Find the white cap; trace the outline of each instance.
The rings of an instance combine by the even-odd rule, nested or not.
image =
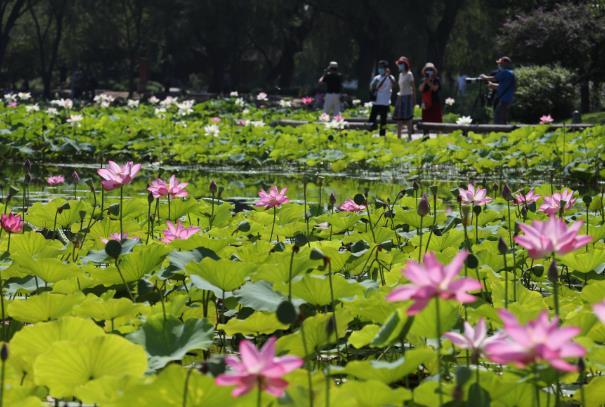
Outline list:
[[[338,62],[334,61],[331,61],[329,64],[329,68],[338,68]]]

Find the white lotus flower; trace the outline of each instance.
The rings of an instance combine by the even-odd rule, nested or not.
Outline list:
[[[327,113],[323,112],[319,117],[319,121],[322,122],[328,122],[330,121],[330,117]]]
[[[157,107],[154,109],[154,113],[157,117],[164,118],[165,116],[167,111],[166,108],[162,107]]]
[[[72,125],[76,125],[80,123],[83,119],[83,115],[77,114],[73,114],[68,118],[67,118],[66,122],[72,124]]]
[[[243,107],[245,106],[245,102],[243,98],[239,97],[235,99],[234,104],[239,107]]]
[[[115,100],[115,97],[105,93],[101,93],[103,94],[97,95],[94,98],[95,103],[99,104],[101,107],[106,108],[110,106]]]
[[[233,91],[231,92],[230,93],[230,97],[238,97],[238,95],[239,95],[237,91]]]
[[[25,101],[29,100],[33,97],[32,96],[30,92],[19,92],[17,95],[20,100]]]
[[[455,103],[455,99],[454,99],[450,97],[448,97],[447,99],[446,97],[445,104],[449,106],[453,106]]]
[[[249,114],[250,112],[251,111],[247,108],[243,110],[242,109],[242,114],[245,115]]]
[[[361,104],[361,100],[359,99],[356,99],[352,100],[352,102],[353,106],[357,106]]]
[[[180,103],[177,103],[178,113],[181,116],[185,116],[190,114],[193,113],[193,106],[195,102],[194,100],[187,100]]]
[[[47,107],[46,113],[51,116],[55,116],[59,114],[58,110],[57,109],[53,107],[49,107],[48,109]]]
[[[31,105],[27,105],[25,108],[26,112],[30,113],[32,112],[36,112],[40,111],[39,105],[37,104],[33,104]]]
[[[365,108],[368,109],[372,108],[373,104],[372,102],[366,102],[364,105]]]
[[[13,103],[17,101],[17,95],[13,93],[8,93],[4,95],[4,99],[6,103]]]
[[[291,108],[292,106],[292,102],[288,100],[282,99],[279,102],[280,107],[285,108]]]
[[[127,107],[131,109],[135,109],[139,107],[140,101],[138,100],[129,99],[127,102]]]
[[[151,96],[148,100],[149,103],[153,105],[155,105],[159,103],[160,101],[161,100],[154,96]]]
[[[265,122],[261,120],[257,120],[259,121],[249,121],[249,125],[253,127],[263,127],[265,126]]]
[[[469,125],[472,123],[473,119],[469,116],[461,116],[456,122],[456,124],[461,125]]]
[[[160,106],[164,108],[168,108],[173,105],[176,105],[178,102],[178,98],[173,97],[171,96],[167,96],[165,99],[160,102]]]
[[[217,137],[220,135],[220,130],[219,126],[215,125],[208,125],[204,127],[205,134],[208,136]]]
[[[54,105],[60,107],[64,109],[68,109],[68,110],[73,108],[73,101],[70,99],[65,99],[61,98],[63,99],[54,100],[50,101],[51,105]]]
[[[268,95],[264,92],[259,92],[256,97],[257,100],[260,101],[264,101],[268,100]]]

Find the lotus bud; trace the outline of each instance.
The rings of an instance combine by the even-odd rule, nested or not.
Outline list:
[[[152,193],[150,192],[148,192],[148,198],[147,196],[148,204],[151,205],[153,203],[154,199],[154,197]]]
[[[80,182],[80,177],[77,171],[75,169],[72,174],[72,178],[74,182],[76,184]]]
[[[7,343],[3,343],[0,352],[0,359],[3,363],[4,362],[8,359],[8,355],[9,355]]]
[[[508,248],[506,243],[502,237],[500,237],[498,241],[498,250],[500,254],[504,255],[508,252]]]
[[[475,215],[479,215],[480,214],[482,210],[481,206],[477,205],[476,205],[474,206],[473,207],[473,211]]]
[[[422,217],[426,216],[430,211],[430,207],[428,198],[424,192],[418,204],[417,209],[417,214]]]
[[[553,261],[550,266],[547,273],[548,280],[553,283],[557,283],[559,275],[558,272],[558,267],[556,261],[553,260]]]
[[[31,161],[28,159],[27,158],[24,162],[24,168],[25,172],[29,173],[31,171],[32,165]]]
[[[510,201],[511,201],[515,198],[514,197],[510,188],[508,185],[509,184],[504,184],[504,186],[502,189],[502,196],[505,200]]]
[[[214,180],[212,180],[209,185],[209,190],[212,195],[215,195],[217,191],[217,185]]]
[[[300,247],[299,246],[295,244],[295,245],[292,246],[292,250],[294,254],[295,252],[295,254],[299,252],[300,251]]]
[[[584,202],[587,208],[589,207],[592,201],[592,197],[589,195],[585,195],[583,198],[583,202]]]
[[[329,197],[329,207],[330,209],[334,208],[334,207],[336,203],[336,198],[334,194],[335,193],[331,193]]]

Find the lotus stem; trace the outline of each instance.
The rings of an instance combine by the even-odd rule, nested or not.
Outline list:
[[[120,197],[119,210],[120,234],[120,238],[121,240],[124,235],[123,232],[123,186],[120,186]]]
[[[257,379],[257,407],[261,407],[262,405],[262,380],[260,376]]]
[[[293,248],[290,259],[289,267],[288,284],[288,300],[291,304],[292,300],[292,275],[294,258],[295,252],[294,248]]]
[[[167,219],[171,221],[172,221],[171,214],[171,202],[170,195],[167,195],[168,213]]]
[[[214,216],[215,204],[215,193],[216,192],[212,191],[211,206],[211,213],[209,221],[209,230],[211,230],[213,225]]]
[[[307,368],[307,380],[309,395],[309,406],[312,407],[314,406],[313,383],[312,380],[312,376],[310,367]],[[300,327],[301,337],[303,344],[304,356],[305,362],[309,355],[304,327],[304,320]]]
[[[272,242],[273,232],[274,234],[274,229],[276,221],[276,212],[277,210],[275,206],[273,208],[273,219],[271,231],[270,235],[269,242]]]
[[[182,407],[187,407],[188,399],[188,390],[190,378],[193,371],[193,368],[189,368],[187,372],[184,384],[183,394],[183,398]]]
[[[368,202],[366,198],[366,207],[368,218],[369,225],[373,240],[374,243],[376,243],[376,239],[374,231],[374,228],[371,217],[370,208],[369,202]]]
[[[506,252],[501,255],[503,256],[504,266],[505,287],[505,292],[504,297],[505,295],[505,302],[504,300],[505,305],[505,309],[508,309],[509,294],[508,279],[508,268],[506,256]]]
[[[439,297],[437,296],[435,297],[436,315],[436,325],[437,347],[437,366],[438,384],[438,388],[439,406],[443,406],[443,387],[442,378],[441,347],[441,325],[440,308]]]
[[[117,259],[116,258],[115,265],[117,270],[124,286],[132,302],[135,302],[135,300],[129,287],[125,280],[125,279],[119,266],[119,263]]]
[[[423,236],[423,216],[421,216],[420,219],[419,235],[420,239],[419,246],[418,261],[420,264],[422,256]]]

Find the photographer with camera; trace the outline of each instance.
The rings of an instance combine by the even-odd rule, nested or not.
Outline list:
[[[494,102],[494,123],[503,125],[508,124],[511,105],[512,105],[516,88],[516,77],[512,68],[512,60],[508,57],[504,56],[497,60],[498,70],[493,76],[481,75],[480,78],[485,81],[490,89],[495,90]]]
[[[372,80],[370,84],[370,90],[372,101],[372,106],[370,114],[369,121],[375,129],[377,122],[378,116],[380,116],[380,128],[379,132],[380,136],[386,136],[386,130],[387,118],[390,105],[393,86],[396,82],[394,77],[390,73],[387,61],[382,60],[378,62],[377,74]]]
[[[341,103],[342,83],[343,81],[342,76],[338,70],[338,64],[336,61],[332,61],[321,77],[318,82],[321,84],[325,84],[326,88],[326,93],[324,99],[324,103],[323,112],[326,114],[331,114],[335,116],[339,115],[341,111]]]
[[[421,74],[423,79],[419,87],[422,97],[422,121],[427,122],[442,123],[442,108],[439,93],[441,87],[437,69],[433,63],[429,62],[422,69]]]

